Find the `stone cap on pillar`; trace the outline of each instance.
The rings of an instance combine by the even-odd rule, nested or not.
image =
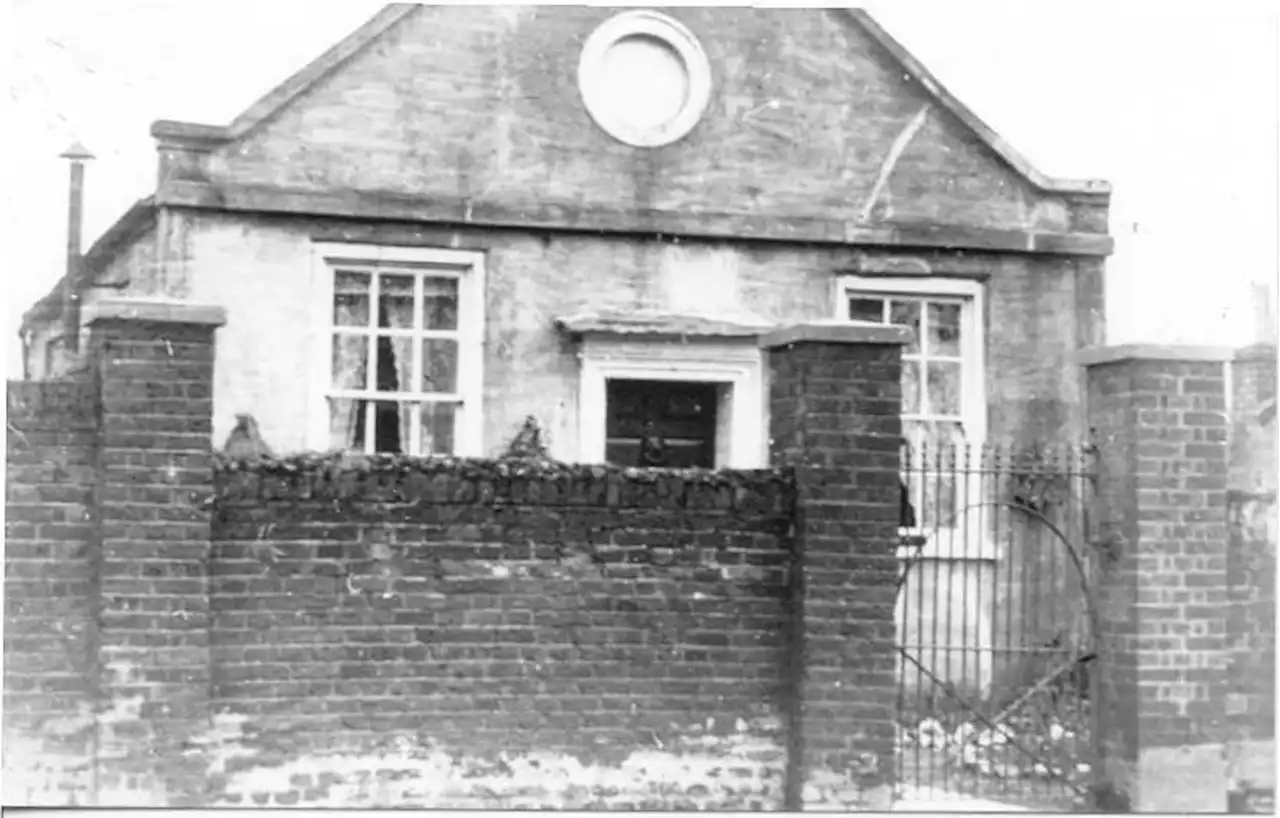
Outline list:
[[[227,320],[226,309],[220,306],[195,304],[181,301],[137,298],[106,298],[86,305],[84,312],[86,325],[91,325],[98,321],[117,320],[156,324],[182,324],[203,326],[215,328],[225,325]]]
[[[1234,356],[1236,361],[1277,361],[1277,345],[1269,342],[1260,342],[1238,349]]]
[[[1235,355],[1235,349],[1225,346],[1176,345],[1150,344],[1125,344],[1121,345],[1089,347],[1075,351],[1070,358],[1074,363],[1084,366],[1098,365],[1131,360],[1144,360],[1190,362],[1229,362]]]
[[[913,339],[913,331],[906,326],[837,319],[821,319],[784,326],[760,335],[759,346],[767,350],[799,343],[872,344],[890,344],[905,345]]]

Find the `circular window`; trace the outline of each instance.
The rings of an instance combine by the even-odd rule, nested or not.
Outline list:
[[[665,15],[647,11],[626,11],[609,19],[593,32],[584,46],[579,67],[579,86],[586,108],[598,126],[618,140],[637,147],[653,147],[669,144],[685,136],[698,123],[709,101],[711,81],[707,57],[689,29]]]

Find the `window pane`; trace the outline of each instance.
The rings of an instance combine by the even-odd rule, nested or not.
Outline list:
[[[458,408],[456,404],[442,403],[426,403],[421,406],[421,450],[424,455],[450,455],[454,453],[455,424]]]
[[[929,303],[928,308],[929,312],[928,319],[929,335],[927,351],[929,355],[943,355],[960,356],[960,305],[952,303]]]
[[[902,412],[910,414],[920,413],[920,379],[919,374],[920,364],[915,361],[903,361],[901,378],[902,392]]]
[[[408,405],[393,401],[372,401],[357,399],[329,398],[330,415],[329,434],[331,449],[364,453],[371,451],[385,453],[403,453],[408,441],[410,417]],[[366,445],[371,435],[372,451]]]
[[[405,275],[381,274],[379,278],[379,309],[378,326],[392,328],[413,328],[413,293],[414,277]]]
[[[394,401],[380,401],[365,405],[373,407],[372,415],[375,425],[373,447],[374,452],[398,454],[403,453],[407,441],[407,424],[408,412],[401,414],[401,403]]]
[[[922,513],[918,517],[926,528],[947,528],[955,525],[957,513],[957,481],[959,476],[954,466],[954,462],[948,454],[940,454],[940,468],[922,475],[923,502]]]
[[[895,300],[890,303],[890,319],[888,323],[907,326],[913,330],[913,336],[910,342],[903,349],[904,354],[918,354],[920,350],[920,301],[899,301]]]
[[[335,334],[333,338],[333,344],[331,368],[333,387],[339,389],[367,389],[368,348],[369,338],[363,335]]]
[[[450,330],[457,329],[458,311],[458,278],[425,278],[423,282],[423,314],[422,325],[424,329],[437,330]]]
[[[914,421],[903,426],[912,443],[912,453],[906,473],[910,500],[914,508],[918,525],[925,529],[948,528],[955,525],[962,510],[958,488],[963,485],[964,451],[964,437],[962,425],[957,422],[934,422]]]
[[[458,345],[456,341],[448,339],[423,339],[422,344],[423,355],[422,368],[422,387],[420,391],[454,393],[457,387]]]
[[[334,324],[338,326],[367,326],[369,322],[369,299],[370,277],[367,273],[343,271],[337,271],[335,275],[333,318]]]
[[[362,401],[340,398],[329,398],[330,415],[329,422],[329,448],[344,451],[364,451],[363,435],[357,434],[357,427],[363,428],[359,417],[363,412]]]
[[[852,298],[849,301],[849,318],[852,320],[884,323],[884,299]]]
[[[391,337],[383,336],[377,338],[378,348],[378,367],[376,383],[376,390],[383,392],[392,392],[407,391],[412,381],[412,371],[413,339],[405,337]]]
[[[959,415],[961,402],[961,364],[953,362],[930,361],[927,366],[928,411],[933,414]]]

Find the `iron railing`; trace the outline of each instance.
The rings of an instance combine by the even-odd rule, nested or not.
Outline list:
[[[966,792],[989,798],[1060,810],[1080,803],[1088,792],[1093,730],[1087,682],[1093,655],[1092,555],[1087,543],[1088,505],[1092,495],[1092,455],[1089,446],[1014,448],[922,445],[904,448],[902,463],[903,494],[902,567],[897,604],[899,712],[898,779],[904,790]]]

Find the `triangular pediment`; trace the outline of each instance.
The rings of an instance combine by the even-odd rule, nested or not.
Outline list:
[[[680,8],[661,12],[692,32],[707,58],[712,80],[709,104],[690,132],[672,145],[633,148],[604,132],[584,106],[578,73],[583,44],[617,9],[571,6],[436,6],[394,3],[222,128],[158,122],[153,133],[176,144],[194,140],[208,153],[196,178],[211,187],[271,188],[392,203],[418,199],[458,203],[459,213],[501,221],[523,213],[543,224],[608,214],[614,224],[641,230],[668,223],[677,213],[719,226],[711,232],[807,237],[847,226],[938,224],[1010,229],[1069,228],[1066,198],[1109,194],[1105,182],[1050,179],[1041,174],[953,96],[864,11],[828,9]]]

